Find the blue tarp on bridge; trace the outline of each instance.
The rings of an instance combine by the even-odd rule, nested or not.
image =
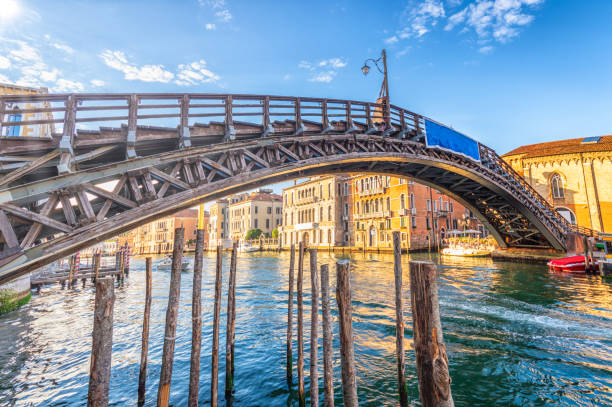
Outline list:
[[[432,147],[439,147],[464,155],[477,161],[480,161],[478,142],[465,135],[432,121],[425,119],[426,141],[426,145]]]

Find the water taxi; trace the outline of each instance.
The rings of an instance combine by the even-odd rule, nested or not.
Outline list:
[[[171,270],[172,262],[172,257],[171,255],[167,255],[161,262],[156,265],[157,269],[162,271],[166,271]],[[181,266],[181,270],[183,271],[187,271],[189,267],[190,263],[189,260],[183,257]]]
[[[454,230],[449,232],[450,238],[448,238],[448,244],[449,246],[441,250],[442,255],[450,256],[473,257],[483,257],[490,256],[493,250],[488,239],[480,238],[481,232],[477,230],[468,230],[462,231]]]

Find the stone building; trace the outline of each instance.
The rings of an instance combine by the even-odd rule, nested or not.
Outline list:
[[[306,181],[283,190],[283,224],[279,231],[282,247],[286,248],[303,240],[309,247],[323,247],[348,246],[352,245],[352,230],[351,226],[352,202],[349,185],[349,178],[344,176],[327,176],[323,177],[314,177]]]
[[[612,135],[607,136],[579,138],[528,145],[517,148],[501,156],[563,216],[571,223],[594,230],[608,233],[612,232]]]
[[[228,199],[218,199],[210,208],[210,219],[208,227],[208,250],[213,250],[219,245],[225,248],[231,247],[231,240],[229,232],[229,203]]]
[[[392,233],[396,231],[400,233],[401,247],[406,250],[413,250],[436,246],[438,241],[448,236],[449,231],[471,229],[480,230],[484,236],[488,233],[471,212],[457,202],[433,188],[417,183],[410,179],[378,175],[357,175],[351,178],[351,185],[354,202],[353,209],[355,247],[367,250],[393,250]]]
[[[198,213],[198,209],[187,209],[165,218],[159,219],[155,221],[137,228],[130,232],[132,238],[134,254],[155,254],[168,253],[172,252],[174,239],[174,230],[178,227],[184,227],[185,231],[184,237],[185,241],[185,249],[193,249],[195,246]]]
[[[265,235],[270,235],[274,229],[280,226],[282,217],[282,196],[272,193],[271,189],[261,189],[255,192],[239,194],[229,198],[230,203],[228,207],[230,220],[229,225],[230,238],[237,241],[244,240],[248,231],[252,229],[260,229]]]
[[[32,103],[34,102],[20,103],[16,103],[8,102],[5,107],[5,117],[0,117],[2,121],[7,123],[39,120],[48,120],[53,118],[51,112],[34,113],[30,112],[22,112],[28,109],[41,108],[47,108],[51,107],[48,102]],[[2,126],[0,137],[50,137],[54,132],[54,128],[53,124],[26,124],[28,125],[6,126]],[[6,84],[0,83],[0,95],[23,95],[48,94],[47,88],[36,88],[26,87],[10,84]]]

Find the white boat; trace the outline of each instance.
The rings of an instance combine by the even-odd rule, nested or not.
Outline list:
[[[172,256],[168,255],[161,262],[157,264],[157,269],[160,270],[164,271],[171,270],[172,262]],[[189,260],[183,257],[182,261],[181,270],[183,271],[187,271],[190,264]]]
[[[242,242],[241,242],[238,248],[238,251],[241,252],[246,252],[246,253],[259,251],[259,247],[251,245],[249,242],[244,241]]]
[[[491,250],[484,249],[480,249],[457,247],[450,247],[442,249],[442,254],[445,255],[451,256],[474,257],[485,257],[491,255]]]

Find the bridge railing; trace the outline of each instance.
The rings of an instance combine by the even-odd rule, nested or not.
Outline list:
[[[377,103],[336,99],[235,94],[59,94],[37,95],[0,95],[0,136],[7,137],[33,136],[50,139],[54,135],[73,138],[91,131],[101,131],[109,127],[127,127],[127,131],[135,131],[138,126],[154,126],[178,128],[182,134],[185,128],[200,122],[221,124],[230,132],[235,124],[239,122],[258,126],[264,134],[274,122],[285,122],[291,125],[296,134],[306,131],[308,124],[315,124],[328,131],[347,131],[368,130],[375,131],[398,130],[405,134],[419,135],[424,127],[422,116],[393,105],[389,107],[388,124],[384,115],[384,105]],[[343,122],[343,128],[335,128],[333,124]]]
[[[480,144],[481,161],[490,168],[505,174],[515,182],[519,184],[521,188],[525,191],[532,200],[538,204],[543,211],[545,216],[553,223],[556,224],[566,232],[572,230],[574,225],[572,225],[564,218],[556,213],[555,208],[547,201],[521,176],[504,160],[492,149],[484,145]]]

